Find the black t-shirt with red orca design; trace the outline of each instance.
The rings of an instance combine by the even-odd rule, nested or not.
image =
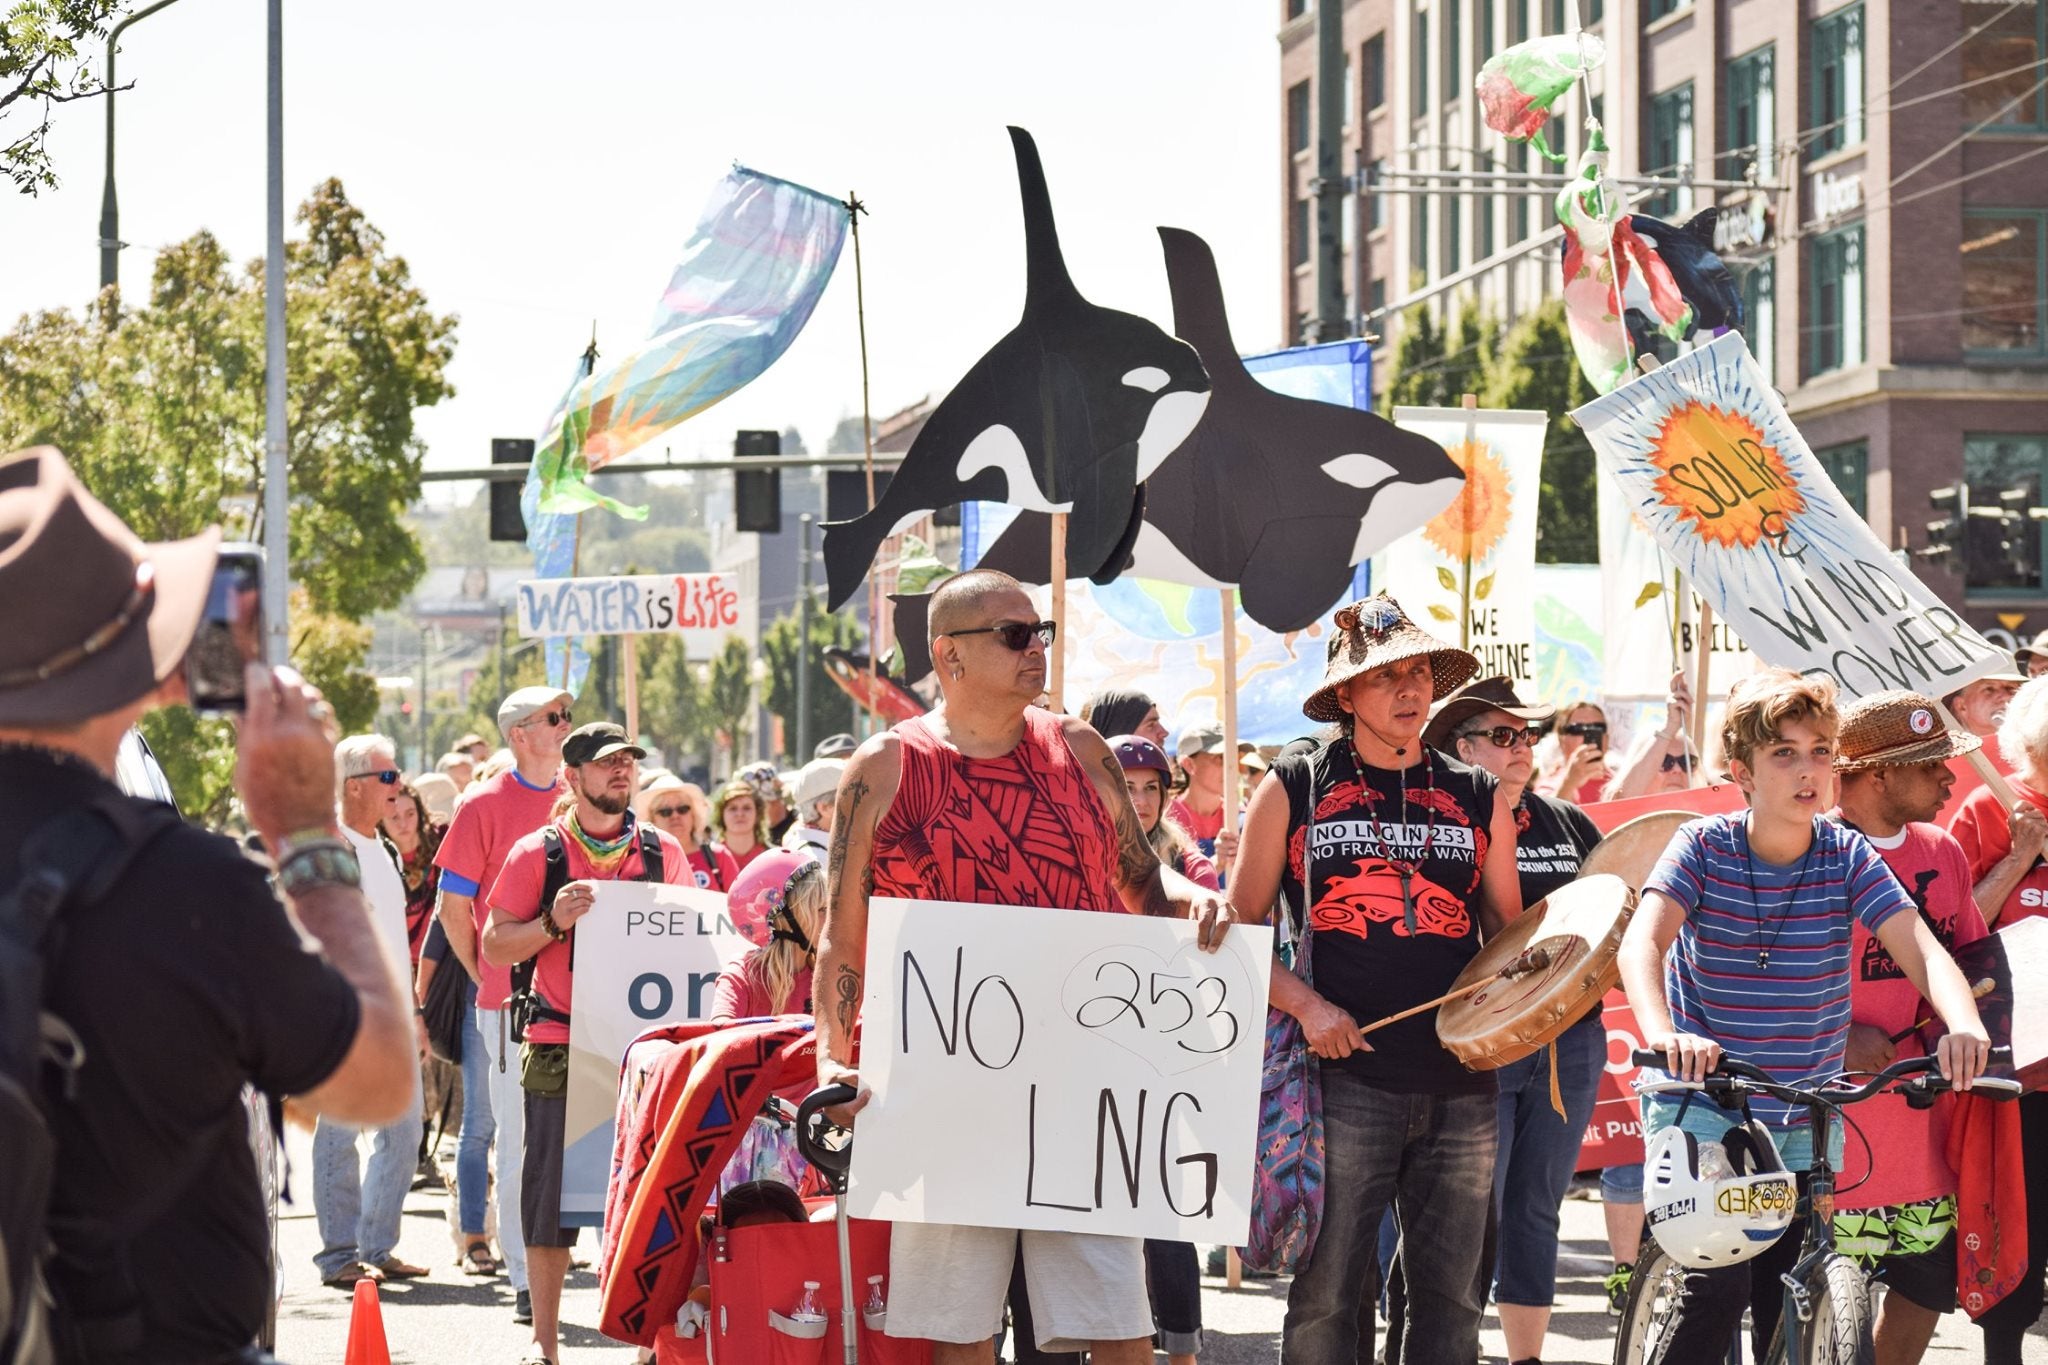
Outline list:
[[[1431,750],[1406,775],[1407,815],[1403,821],[1401,773],[1358,763],[1349,744],[1342,741],[1276,763],[1273,770],[1290,798],[1290,822],[1282,891],[1297,917],[1303,904],[1304,863],[1311,862],[1314,989],[1364,1025],[1444,994],[1480,947],[1478,887],[1497,790],[1494,776]],[[1492,1072],[1470,1072],[1437,1041],[1435,1011],[1427,1011],[1369,1034],[1371,1049],[1335,1063],[1371,1085],[1398,1093],[1467,1094],[1492,1092],[1497,1084]],[[1413,865],[1411,924],[1397,863]]]

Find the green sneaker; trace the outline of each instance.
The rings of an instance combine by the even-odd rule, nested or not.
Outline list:
[[[1605,1277],[1603,1283],[1607,1297],[1610,1316],[1620,1317],[1627,1299],[1633,1276],[1633,1266],[1625,1264],[1617,1264],[1612,1272]]]

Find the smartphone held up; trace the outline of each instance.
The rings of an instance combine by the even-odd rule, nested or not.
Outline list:
[[[205,609],[186,656],[185,670],[190,706],[204,716],[240,715],[245,707],[245,666],[262,658],[264,634],[262,591],[264,552],[261,546],[245,543],[226,543],[220,549]]]

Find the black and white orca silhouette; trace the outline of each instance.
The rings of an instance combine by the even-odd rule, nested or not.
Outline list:
[[[1719,209],[1711,205],[1680,226],[1642,215],[1630,215],[1630,229],[1656,251],[1693,314],[1688,340],[1698,329],[1717,336],[1722,329],[1742,327],[1743,305],[1740,286],[1713,248]]]
[[[1138,486],[1193,428],[1208,398],[1209,383],[1195,352],[1143,318],[1091,304],[1076,290],[1061,255],[1044,176],[1034,141],[1025,130],[1012,127],[1026,234],[1027,293],[1020,323],[977,362],[931,414],[876,507],[852,521],[825,524],[823,550],[831,605],[841,605],[856,592],[883,540],[929,512],[967,500],[999,502],[1043,513],[1068,512],[1068,565],[1073,577],[1113,573],[1135,529]]]
[[[1190,231],[1161,227],[1177,333],[1195,347],[1214,388],[1198,425],[1147,480],[1143,517],[1127,572],[1193,586],[1237,587],[1246,614],[1271,631],[1304,629],[1337,603],[1350,586],[1355,566],[1448,507],[1463,485],[1463,473],[1438,444],[1367,411],[1284,395],[1265,387],[1245,368],[1232,343],[1213,254],[1205,242]],[[1030,582],[1045,581],[1049,520],[1026,513],[1008,526],[980,563]]]

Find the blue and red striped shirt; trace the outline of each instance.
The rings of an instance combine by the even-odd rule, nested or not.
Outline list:
[[[1749,849],[1745,812],[1705,817],[1681,826],[1645,885],[1683,906],[1687,915],[1665,963],[1666,992],[1676,1029],[1715,1039],[1729,1055],[1763,1068],[1782,1084],[1812,1087],[1841,1071],[1851,1013],[1851,954],[1854,923],[1874,933],[1895,914],[1914,911],[1913,902],[1864,835],[1825,818],[1813,821],[1813,841],[1804,858],[1791,864],[1770,863]],[[1752,1105],[1756,1117],[1782,1132],[1806,1127],[1806,1112],[1779,1100],[1757,1099]]]

